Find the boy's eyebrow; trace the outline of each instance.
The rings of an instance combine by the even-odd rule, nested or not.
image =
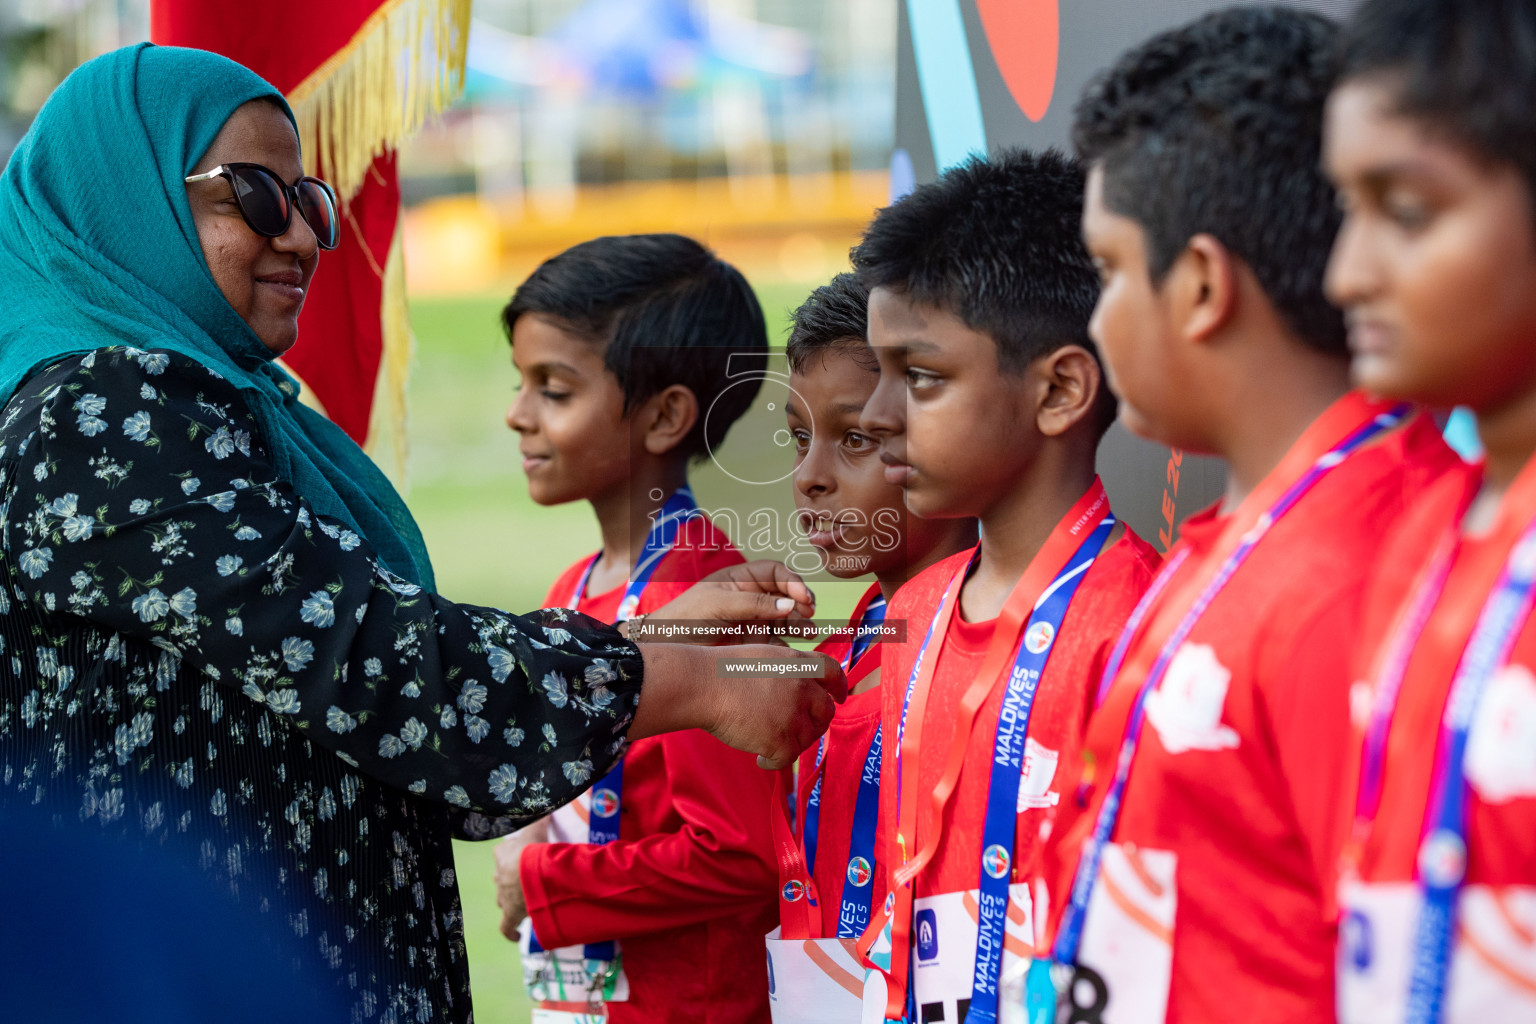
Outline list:
[[[855,415],[861,413],[864,407],[865,402],[848,402],[834,405],[829,410],[831,414],[841,416]],[[802,419],[806,418],[791,399],[786,401],[785,406],[786,414]]]
[[[547,361],[534,364],[521,372],[527,374],[542,373],[547,375],[554,371],[577,377],[581,377],[581,371],[571,365],[556,361]]]
[[[1361,182],[1368,187],[1379,189],[1395,179],[1406,178],[1424,177],[1432,175],[1432,169],[1425,163],[1408,159],[1373,166],[1360,175]]]
[[[881,349],[900,354],[928,354],[941,352],[943,348],[935,343],[920,339],[912,339],[908,340],[902,340],[895,343],[871,346],[872,349]]]

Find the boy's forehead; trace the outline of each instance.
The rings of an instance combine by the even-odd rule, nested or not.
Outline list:
[[[872,342],[875,330],[894,331],[923,330],[931,326],[932,322],[943,317],[947,313],[938,306],[923,302],[902,291],[882,286],[871,290],[869,304],[869,324]]]
[[[1103,160],[1094,162],[1088,170],[1085,181],[1084,200],[1081,217],[1081,221],[1085,234],[1101,220],[1112,213],[1104,204],[1105,172]]]
[[[551,318],[532,313],[525,313],[516,320],[511,337],[514,361],[520,364],[560,364],[577,369],[594,363],[601,365],[604,355],[603,347],[570,330]]]
[[[825,343],[799,357],[797,361],[790,365],[790,381],[820,380],[831,374],[840,374],[855,370],[877,377],[879,370],[866,339],[861,337],[850,337],[829,343]]]
[[[1103,161],[1098,161],[1090,168],[1087,177],[1081,221],[1084,240],[1091,252],[1097,247],[1112,244],[1141,243],[1144,236],[1144,230],[1140,222],[1113,209],[1105,200],[1106,172]]]
[[[897,348],[914,353],[939,350],[938,340],[956,332],[973,333],[960,316],[941,306],[921,301],[894,289],[879,287],[871,291],[869,306],[869,344],[874,349]]]
[[[880,379],[878,366],[872,362],[869,352],[861,338],[856,345],[852,342],[827,346],[809,354],[790,374],[791,403],[798,405],[816,405],[824,411],[858,413]]]

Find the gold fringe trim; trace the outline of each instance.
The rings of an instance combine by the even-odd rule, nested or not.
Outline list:
[[[345,208],[362,186],[375,158],[396,149],[428,119],[441,113],[463,89],[471,0],[385,0],[345,45],[288,94],[307,164],[333,184]],[[408,454],[406,434],[406,387],[414,351],[405,288],[402,217],[398,219],[384,268],[372,267],[382,278],[381,324],[383,348],[365,448],[403,491]],[[353,223],[356,245],[364,244]]]
[[[389,149],[395,149],[430,117],[440,114],[463,88],[471,0],[387,0],[363,24],[348,43],[289,93],[307,163],[325,175],[345,203],[359,191],[372,160]]]
[[[381,321],[383,349],[365,450],[380,466],[402,492],[406,489],[409,448],[406,433],[408,407],[406,388],[414,357],[415,341],[411,328],[406,293],[402,219],[397,222],[383,274]]]

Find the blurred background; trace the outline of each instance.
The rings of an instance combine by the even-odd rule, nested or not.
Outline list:
[[[874,210],[887,202],[894,127],[897,3],[888,0],[474,0],[464,96],[400,150],[406,269],[416,356],[408,392],[406,496],[426,535],[442,592],[457,600],[523,610],[538,605],[556,573],[597,546],[597,532],[585,505],[540,509],[527,498],[513,436],[502,420],[516,380],[497,315],[518,282],[547,256],[596,235],[666,230],[693,235],[740,268],[757,287],[775,347],[783,344],[789,310],[847,263],[847,251]],[[149,0],[0,0],[0,161],[8,155],[51,90],[82,60],[149,37]],[[503,1024],[528,1020],[515,951],[497,932],[489,844],[457,844],[478,1021]],[[862,586],[817,584],[823,616],[846,615]],[[709,480],[697,480],[701,503],[711,507]]]

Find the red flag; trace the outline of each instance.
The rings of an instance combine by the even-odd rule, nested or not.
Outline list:
[[[342,243],[322,259],[300,318],[299,341],[283,360],[305,383],[328,415],[361,445],[367,440],[382,366],[393,417],[403,412],[404,373],[409,361],[410,336],[403,310],[403,267],[400,254],[399,192],[394,153],[398,144],[428,116],[441,110],[461,87],[470,0],[269,0],[257,7],[193,0],[152,0],[151,37],[156,43],[199,48],[221,53],[259,73],[286,95],[298,119],[307,169],[333,183],[343,201]]]

